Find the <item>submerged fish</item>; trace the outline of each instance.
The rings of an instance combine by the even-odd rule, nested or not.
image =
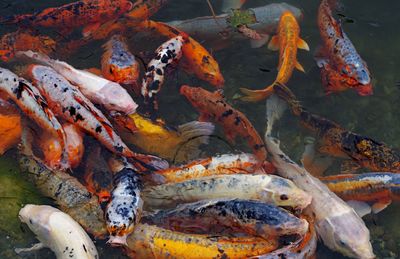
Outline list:
[[[111,19],[115,19],[132,9],[132,3],[128,0],[81,0],[58,7],[53,7],[47,8],[39,12],[32,14],[22,14],[1,18],[0,21],[3,24],[14,24],[55,28],[59,29],[64,34],[70,33],[74,29],[84,26],[83,31],[84,35],[89,33],[103,23]]]
[[[288,206],[301,209],[305,208],[310,204],[311,198],[308,194],[298,188],[289,180],[273,175],[251,175],[237,174],[235,175],[221,175],[198,178],[177,183],[162,184],[162,185],[147,187],[143,190],[143,196],[145,208],[150,209],[170,208],[175,206],[180,203],[184,203],[193,202],[205,199],[232,198],[255,200],[271,203],[278,206]]]
[[[354,46],[343,30],[341,24],[333,17],[332,10],[336,8],[337,0],[322,0],[318,10],[318,24],[320,33],[322,40],[322,45],[317,51],[316,55],[317,63],[321,70],[322,81],[328,94],[334,92],[343,91],[353,87],[361,96],[371,95],[373,93],[370,73],[365,63],[357,52]]]
[[[233,231],[245,233],[251,236],[257,236],[268,240],[275,236],[298,234],[302,236],[308,231],[308,224],[306,220],[299,219],[285,210],[270,204],[262,202],[242,200],[238,199],[232,200],[216,199],[218,200],[206,200],[194,203],[177,205],[179,206],[173,209],[161,211],[150,215],[144,218],[143,221],[152,224],[168,229],[187,233],[189,231],[195,233],[199,231],[205,234],[215,232],[219,227],[224,227]]]
[[[274,82],[269,86],[261,90],[251,90],[244,88],[240,88],[240,91],[246,95],[240,100],[256,102],[262,100],[272,93],[273,87],[276,83],[286,84],[292,76],[292,73],[295,68],[305,73],[303,66],[297,61],[297,48],[309,50],[308,44],[304,40],[300,38],[300,28],[294,15],[290,11],[286,11],[281,14],[278,27],[277,35],[273,36],[268,46],[271,50],[279,50],[279,57],[278,74]]]
[[[53,207],[45,205],[38,205],[26,204],[20,211],[18,216],[22,222],[27,224],[30,229],[35,233],[40,242],[30,248],[20,249],[22,248],[15,249],[17,253],[33,251],[46,247],[51,249],[55,254],[58,259],[80,258],[95,259],[99,257],[95,246],[93,242],[87,234],[77,222],[67,214]]]
[[[372,210],[373,213],[378,213],[387,207],[394,200],[400,200],[399,189],[400,191],[400,174],[388,173],[375,172],[377,173],[349,174],[334,175],[320,178],[321,181],[326,184],[331,191],[335,192],[338,196],[347,201],[360,201],[359,205],[364,205],[368,212]]]
[[[139,77],[140,67],[138,62],[133,54],[129,50],[126,40],[123,36],[119,34],[114,34],[103,46],[104,52],[102,56],[101,63],[101,67],[102,75],[107,79],[114,82],[118,83],[131,85],[135,86]]]
[[[178,163],[190,160],[199,155],[200,151],[199,147],[203,144],[208,144],[209,137],[214,131],[214,124],[207,122],[202,122],[194,121],[179,125],[176,129],[168,126],[163,122],[161,120],[153,121],[144,117],[137,113],[129,115],[125,115],[114,113],[113,115],[113,121],[117,123],[121,136],[128,144],[132,144],[146,153],[153,154],[173,162]]]
[[[217,258],[247,258],[268,253],[274,250],[278,247],[278,241],[272,238],[267,240],[253,237],[237,237],[239,238],[216,236],[188,234],[168,230],[154,226],[143,224],[139,224],[133,233],[128,237],[127,244],[127,249],[128,255],[132,258],[164,258],[168,257],[175,258],[202,258],[206,259]]]
[[[267,158],[267,152],[262,139],[251,123],[244,114],[234,108],[226,102],[222,93],[218,91],[216,92],[211,92],[199,87],[191,87],[183,84],[179,92],[186,97],[193,106],[197,109],[200,114],[199,121],[207,121],[212,120],[221,124],[224,130],[225,136],[230,142],[234,142],[236,137],[240,137],[247,141],[250,147],[259,160],[261,165]]]

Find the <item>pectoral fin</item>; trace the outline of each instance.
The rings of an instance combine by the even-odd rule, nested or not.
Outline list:
[[[369,205],[365,202],[353,200],[349,200],[348,202],[347,200],[347,204],[354,209],[355,212],[361,217],[366,216],[364,215],[370,214],[372,210],[370,205]]]
[[[372,212],[376,214],[380,212],[385,209],[388,205],[390,205],[392,201],[390,200],[382,200],[384,201],[379,201],[372,205]]]
[[[279,50],[279,37],[276,35],[272,37],[268,45],[268,49],[273,50],[271,51],[275,51]]]
[[[258,40],[252,39],[250,41],[251,47],[254,48],[259,48],[266,44],[268,41],[270,37],[270,35],[266,34],[259,34],[261,37],[261,39],[256,39]]]
[[[305,71],[302,65],[297,61],[296,60],[295,67],[295,68],[304,73],[305,73]]]
[[[18,254],[30,252],[33,252],[39,250],[46,247],[45,246],[43,243],[37,243],[32,246],[33,247],[27,248],[14,248],[16,249],[14,251]]]
[[[301,49],[308,51],[310,50],[308,45],[303,39],[299,38],[297,42],[297,46],[300,50]]]

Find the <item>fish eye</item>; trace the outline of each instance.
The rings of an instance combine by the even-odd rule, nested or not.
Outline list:
[[[280,199],[283,200],[288,200],[289,199],[287,195],[283,194],[281,196],[280,194]]]

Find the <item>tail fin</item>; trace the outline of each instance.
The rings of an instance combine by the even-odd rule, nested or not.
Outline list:
[[[178,126],[178,132],[180,135],[181,141],[176,148],[175,154],[173,159],[174,163],[179,163],[191,160],[197,157],[200,153],[199,146],[203,144],[208,144],[209,140],[209,136],[214,132],[214,125],[209,122],[205,122],[194,121]]]
[[[272,131],[273,125],[275,121],[276,120],[280,119],[287,107],[287,105],[284,100],[280,98],[275,94],[274,94],[269,98],[267,99],[266,104],[266,113],[267,125],[267,129],[265,134],[270,135]]]
[[[242,88],[238,89],[246,96],[240,97],[240,100],[247,102],[255,102],[263,100],[270,96],[272,94],[273,94],[275,82],[273,84],[264,89],[260,90],[249,90],[251,89]]]
[[[274,85],[274,92],[281,98],[287,102],[290,108],[295,115],[301,115],[299,114],[303,111],[303,107],[300,104],[296,97],[290,89],[286,86],[282,84],[278,83]]]

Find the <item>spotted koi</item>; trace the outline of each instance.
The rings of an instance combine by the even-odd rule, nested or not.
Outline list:
[[[165,78],[166,69],[170,66],[174,64],[178,63],[182,55],[182,47],[184,43],[184,38],[181,36],[177,36],[167,41],[157,48],[155,52],[155,58],[150,61],[147,68],[145,76],[143,80],[141,89],[141,93],[144,98],[144,103],[148,105],[152,115],[158,110],[157,94],[159,93],[164,82]]]
[[[197,109],[200,114],[200,121],[205,121],[212,120],[223,125],[225,135],[229,141],[234,142],[235,138],[240,136],[246,140],[256,156],[258,158],[260,165],[266,160],[267,152],[263,141],[251,123],[244,114],[234,108],[225,101],[223,94],[219,91],[215,92],[211,92],[199,87],[191,87],[183,84],[179,92],[186,97],[193,106]]]
[[[141,181],[135,168],[124,159],[118,159],[112,158],[109,162],[111,170],[114,174],[114,188],[111,194],[111,199],[105,211],[105,217],[107,226],[110,236],[108,242],[113,245],[126,245],[127,236],[134,231],[135,226],[139,223],[141,216],[143,204],[143,201],[140,196],[141,195],[140,191],[142,187]]]
[[[348,89],[354,89],[362,96],[371,95],[373,92],[370,73],[366,64],[357,52],[353,44],[343,30],[340,23],[333,17],[332,10],[336,8],[337,0],[322,0],[318,10],[318,24],[320,33],[322,40],[322,45],[317,51],[316,55],[317,63],[321,70],[322,81],[325,87],[327,94]]]

